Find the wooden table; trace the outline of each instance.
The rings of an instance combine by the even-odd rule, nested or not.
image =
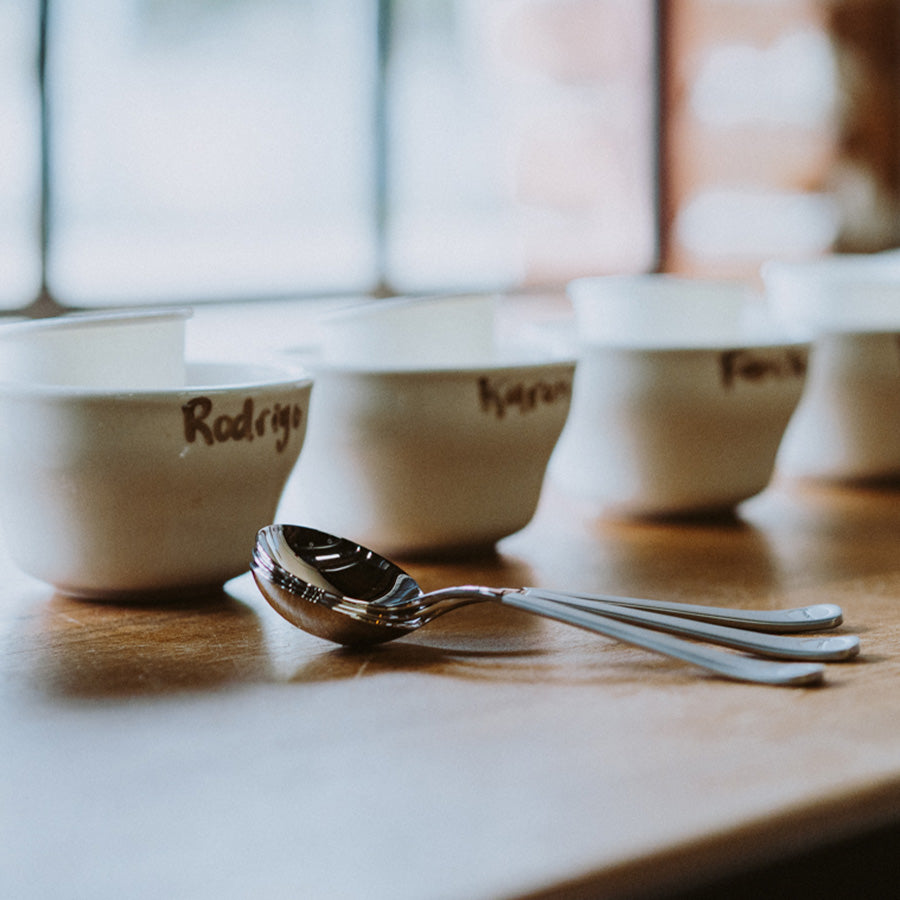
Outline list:
[[[509,609],[481,606],[460,610],[405,640],[365,652],[346,652],[300,632],[274,615],[245,576],[212,602],[151,607],[99,605],[68,599],[2,565],[0,616],[0,823],[0,895],[11,898],[458,898],[669,896],[725,878],[732,898],[747,869],[766,872],[788,857],[795,885],[827,864],[829,842],[854,840],[856,853],[880,846],[864,835],[877,828],[882,846],[900,820],[900,500],[894,491],[779,485],[743,506],[737,519],[666,524],[599,522],[550,489],[529,528],[501,543],[497,557],[470,563],[409,566],[427,588],[468,581],[496,585],[531,584],[765,608],[825,601],[843,605],[846,630],[860,635],[864,651],[858,661],[830,665],[822,688],[771,688],[719,680],[687,665]],[[897,882],[900,866],[893,854],[881,875]],[[872,867],[854,873],[871,898]]]

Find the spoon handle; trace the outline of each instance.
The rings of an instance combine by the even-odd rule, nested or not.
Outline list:
[[[594,612],[569,606],[531,594],[509,593],[499,598],[501,603],[594,632],[671,657],[687,661],[707,670],[734,680],[777,685],[806,685],[820,683],[824,675],[824,666],[818,663],[782,662],[752,658],[710,648],[673,636],[605,617]]]
[[[775,633],[795,633],[831,628],[841,624],[843,619],[841,607],[834,604],[818,604],[790,609],[770,610],[748,610],[644,599],[631,598],[600,594],[547,591],[541,588],[525,588],[525,592],[538,594],[565,602],[575,599],[587,601],[596,601],[623,607],[666,613],[680,617]]]
[[[526,594],[595,612],[621,621],[643,624],[655,629],[688,636],[773,658],[812,661],[833,661],[850,659],[859,653],[859,639],[854,635],[837,635],[826,637],[795,637],[791,635],[762,633],[743,628],[737,628],[648,611],[623,607],[595,600],[586,600],[552,592],[529,589]]]

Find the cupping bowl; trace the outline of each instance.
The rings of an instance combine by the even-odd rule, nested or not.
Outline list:
[[[814,335],[807,388],[786,434],[776,465],[785,476],[841,481],[898,480],[900,472],[900,255],[888,254],[833,256],[803,263],[772,262],[763,267],[763,278],[772,308],[788,325],[808,328]]]
[[[304,452],[288,488],[281,515],[400,556],[441,556],[482,551],[527,524],[536,510],[548,461],[568,412],[575,361],[539,353],[507,352],[493,344],[491,298],[477,297],[383,303],[335,314],[322,323],[329,352],[303,362],[315,373],[316,391]],[[342,357],[341,333],[348,334],[346,357]]]
[[[551,479],[594,514],[631,517],[666,517],[726,512],[766,488],[772,477],[778,447],[804,387],[809,341],[790,339],[776,329],[748,290],[740,285],[649,275],[645,276],[578,279],[568,287],[574,307],[579,360],[570,416],[550,465]]]
[[[272,521],[280,497],[303,444],[312,379],[293,367],[187,363],[180,386],[115,388],[8,379],[0,383],[0,415],[6,424],[0,437],[0,509],[10,555],[25,572],[56,587],[60,592],[98,599],[202,592],[219,589],[229,579],[247,570],[257,529]]]

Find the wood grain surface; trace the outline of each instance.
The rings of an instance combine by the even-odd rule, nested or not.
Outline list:
[[[735,518],[662,523],[598,521],[570,499],[547,490],[535,521],[484,559],[406,565],[426,589],[467,582],[509,586],[528,584],[760,608],[832,601],[844,607],[844,631],[860,635],[863,653],[853,662],[829,665],[823,688],[772,688],[724,681],[681,663],[490,603],[453,612],[404,640],[363,652],[342,650],[297,630],[273,614],[247,575],[231,583],[221,595],[203,600],[136,605],[95,604],[58,595],[3,562],[0,595],[0,883],[7,898],[163,897],[390,898],[634,897],[674,893],[900,821],[900,494],[896,489],[781,485],[743,505]]]

